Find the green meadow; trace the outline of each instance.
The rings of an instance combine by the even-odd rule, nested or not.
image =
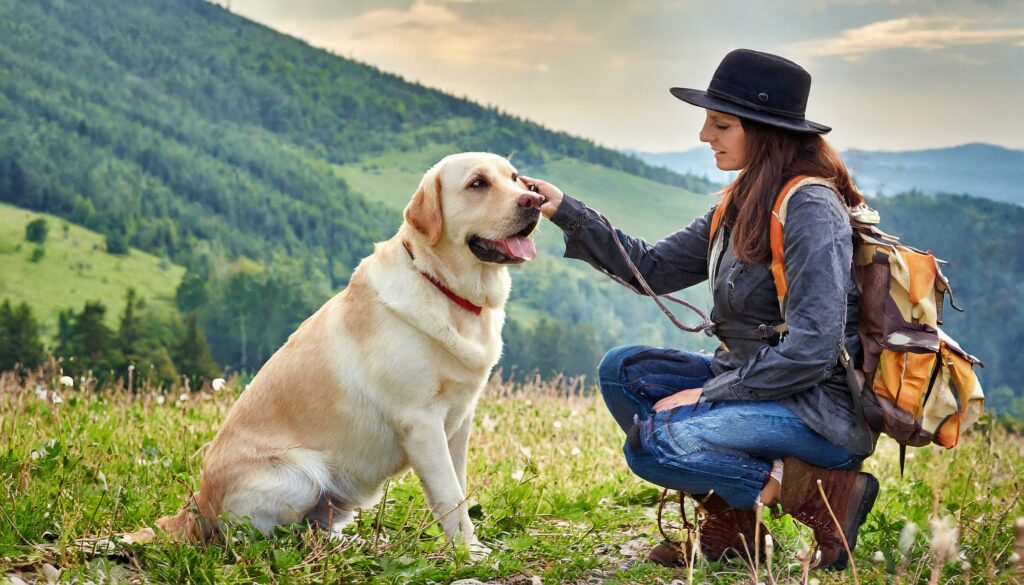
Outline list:
[[[244,583],[448,583],[462,578],[501,584],[566,583],[821,583],[1020,583],[1020,540],[1014,543],[1014,521],[1023,514],[1024,441],[991,422],[978,423],[956,450],[913,449],[904,477],[899,476],[896,445],[884,437],[864,468],[879,477],[883,492],[862,531],[851,568],[842,573],[819,572],[800,559],[813,560],[808,529],[798,529],[788,517],[763,516],[775,539],[769,562],[754,567],[739,561],[710,564],[698,558],[692,568],[664,569],[643,561],[646,551],[660,539],[656,518],[661,490],[632,476],[620,453],[622,436],[593,389],[579,380],[517,386],[492,379],[477,410],[470,450],[469,478],[472,513],[482,540],[495,551],[484,562],[471,563],[465,550],[448,544],[431,518],[416,477],[410,472],[391,479],[378,506],[360,512],[342,540],[332,541],[305,524],[279,527],[269,538],[259,534],[244,522],[234,522],[210,544],[187,545],[164,541],[143,545],[118,544],[114,535],[150,524],[159,516],[174,513],[197,484],[204,449],[244,384],[232,380],[221,392],[182,393],[182,389],[124,388],[97,391],[89,380],[65,388],[56,377],[17,379],[10,374],[0,380],[0,570],[12,582],[47,582],[47,575],[63,582]],[[676,535],[679,508],[667,507],[665,531]],[[932,542],[938,534],[948,545]]]
[[[13,303],[28,302],[40,323],[44,337],[55,336],[58,311],[71,308],[79,311],[87,301],[102,301],[107,308],[105,323],[115,329],[124,306],[126,290],[133,286],[141,298],[169,311],[173,309],[175,291],[185,271],[182,267],[132,248],[127,255],[107,254],[104,236],[48,214],[33,212],[0,202],[0,299],[8,298]],[[46,218],[50,230],[41,257],[33,261],[33,252],[39,245],[25,241],[25,225],[39,217]]]

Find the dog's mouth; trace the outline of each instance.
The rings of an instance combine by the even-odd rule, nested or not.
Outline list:
[[[533,259],[536,255],[535,243],[528,237],[539,223],[539,213],[537,216],[532,218],[523,229],[499,240],[492,240],[476,236],[471,237],[467,245],[476,257],[485,262],[503,264],[519,264]]]

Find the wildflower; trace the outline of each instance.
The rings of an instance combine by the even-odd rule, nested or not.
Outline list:
[[[525,473],[525,471],[521,469],[516,470],[511,473],[511,478],[516,481],[520,481],[523,477]]]
[[[954,524],[950,516],[946,516],[940,519],[936,518],[931,519],[932,535],[932,539],[931,543],[932,553],[936,563],[939,567],[948,558],[956,556],[959,530]]]
[[[69,387],[73,387],[74,383],[74,379],[70,376],[65,375],[60,377],[59,381],[61,385]]]
[[[178,400],[179,402],[183,402],[188,400],[189,399],[189,395],[187,393],[183,393],[179,395]]]
[[[530,448],[526,447],[520,447],[520,451],[522,455],[529,459],[530,458],[532,458],[532,452]]]
[[[212,381],[211,385],[214,391],[219,391],[223,389],[226,385],[226,381],[222,378],[217,378]]]
[[[576,410],[572,410],[570,413],[570,417],[574,417],[578,416],[578,411]]]
[[[581,450],[577,447],[573,447],[570,452],[570,455],[575,456],[577,456],[581,454]]]
[[[490,418],[488,414],[486,414],[481,422],[481,426],[483,430],[489,433],[494,431],[496,427],[496,422]]]
[[[108,485],[107,480],[105,476],[101,470],[97,474],[97,478],[102,485],[105,492],[108,488]]]
[[[156,401],[158,405],[163,405],[165,402],[165,396],[161,394],[157,396]]]
[[[1020,562],[1021,558],[1021,557],[1018,553],[1014,552],[1008,557],[1008,562],[1011,564],[1016,564]]]
[[[49,396],[51,400],[54,405],[61,404],[63,401],[61,396],[55,392],[50,392]]]
[[[525,401],[525,405],[528,406],[532,406],[532,400],[529,400],[529,399]]]
[[[913,545],[918,528],[913,522],[907,521],[901,533],[898,546],[901,553],[904,557],[907,557]]]
[[[38,451],[34,450],[31,453],[31,458],[33,461],[38,460],[41,456],[41,455]]]
[[[880,564],[885,562],[885,557],[882,551],[877,550],[873,553],[872,560],[875,564]]]
[[[562,427],[562,422],[557,420],[553,422],[553,427],[556,429],[561,429]]]

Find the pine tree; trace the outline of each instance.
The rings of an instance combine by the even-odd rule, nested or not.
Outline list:
[[[188,315],[185,333],[177,349],[176,365],[180,374],[189,377],[193,388],[198,387],[205,380],[211,380],[219,375],[220,370],[212,355],[204,333],[197,321],[196,313]]]
[[[126,362],[125,367],[134,363],[137,359],[139,351],[138,345],[140,336],[140,318],[138,314],[139,302],[134,287],[129,287],[127,291],[125,307],[121,317],[117,343]]]
[[[59,317],[58,354],[65,359],[65,371],[82,374],[90,370],[99,374],[115,368],[123,359],[118,348],[113,342],[113,331],[103,323],[107,308],[99,301],[86,302],[81,312],[76,314],[71,310],[61,312]]]
[[[37,368],[45,359],[45,351],[38,332],[38,324],[33,315],[29,306],[25,302],[13,309],[6,298],[0,306],[0,371],[12,370],[16,365],[26,370]]]

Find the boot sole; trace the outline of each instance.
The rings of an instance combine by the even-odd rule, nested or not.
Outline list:
[[[855,550],[857,538],[860,526],[865,522],[877,498],[879,491],[879,483],[875,477],[867,473],[860,473],[858,480],[863,479],[863,482],[857,481],[859,485],[855,487],[854,497],[858,498],[860,502],[857,509],[854,521],[844,532],[850,551]],[[849,560],[845,548],[840,553],[839,557],[829,568],[840,571],[845,570]]]

